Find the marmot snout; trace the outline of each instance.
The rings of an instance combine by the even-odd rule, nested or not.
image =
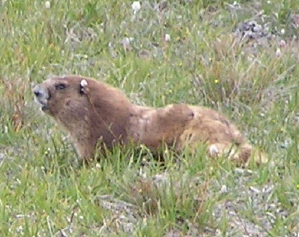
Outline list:
[[[47,103],[49,98],[49,94],[47,89],[43,88],[38,85],[34,87],[33,91],[35,95],[38,102],[41,103],[42,106],[42,110],[45,110],[47,106]]]

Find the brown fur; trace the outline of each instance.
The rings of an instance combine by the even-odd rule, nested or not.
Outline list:
[[[77,76],[66,76],[68,77],[54,78],[46,81],[36,87],[34,91],[38,100],[43,106],[43,110],[50,115],[69,132],[74,142],[79,155],[82,159],[87,160],[93,157],[96,151],[97,143],[101,149],[106,148],[111,149],[116,143],[127,144],[131,142],[144,145],[154,152],[166,145],[173,148],[177,152],[182,151],[185,147],[189,147],[194,151],[199,145],[207,144],[209,155],[214,157],[219,156],[226,155],[230,158],[242,163],[248,160],[252,152],[252,148],[233,124],[223,115],[213,110],[203,107],[181,104],[169,105],[163,108],[158,108],[144,107],[132,104],[125,95],[124,93],[117,89],[104,83],[88,78]]]

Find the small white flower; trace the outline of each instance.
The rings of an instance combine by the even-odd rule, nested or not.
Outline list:
[[[141,5],[139,1],[134,1],[132,4],[132,9],[134,12],[135,15],[141,8]]]
[[[45,8],[49,9],[51,6],[50,1],[46,1],[45,4]]]
[[[122,44],[127,46],[130,45],[130,41],[131,42],[129,38],[128,37],[124,37],[122,40]]]
[[[164,39],[167,43],[168,42],[170,41],[170,35],[169,34],[165,34]]]
[[[83,87],[87,86],[88,84],[86,80],[84,78],[82,81],[81,79],[80,85]]]
[[[121,43],[125,49],[129,50],[131,47],[130,43],[131,43],[130,39],[128,37],[124,37],[121,42]]]
[[[282,55],[282,53],[280,49],[281,48],[277,48],[276,52],[276,56],[278,56],[278,57]]]
[[[227,193],[228,191],[228,189],[226,185],[222,185],[220,191],[220,193]]]
[[[285,29],[281,29],[281,34],[285,34]]]
[[[24,233],[23,228],[24,227],[20,226],[16,228],[16,230],[18,233],[22,233],[23,234]]]

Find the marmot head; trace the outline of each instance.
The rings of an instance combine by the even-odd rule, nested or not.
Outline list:
[[[70,133],[74,141],[79,154],[84,158],[89,158],[94,152],[96,144],[100,139],[107,147],[111,147],[117,141],[126,141],[127,131],[130,116],[132,109],[132,105],[124,93],[117,89],[102,82],[89,78],[78,76],[67,76],[65,77],[58,77],[47,80],[36,86],[33,90],[37,100],[42,106],[42,110],[51,116]]]
[[[50,79],[45,81],[41,84],[37,85],[33,90],[37,100],[42,106],[42,110],[46,113],[54,117],[66,109],[69,111],[73,111],[83,107],[88,104],[88,99],[86,95],[86,91],[89,79],[77,76],[70,76],[66,77],[59,77]]]
[[[77,138],[88,131],[96,138],[101,135],[106,136],[102,139],[110,140],[111,134],[118,139],[121,135],[125,133],[127,124],[130,116],[132,105],[124,93],[117,89],[102,82],[89,78],[78,76],[68,76],[64,77],[58,77],[47,80],[36,86],[33,90],[38,102],[42,105],[42,110],[51,116],[65,128],[69,133],[76,134]]]

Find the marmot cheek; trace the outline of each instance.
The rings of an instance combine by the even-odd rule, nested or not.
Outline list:
[[[81,109],[82,107],[82,103],[77,103],[79,102],[75,99],[66,99],[64,103],[64,106],[63,106],[65,110],[69,111],[73,114],[76,114],[79,113],[77,112],[83,110]]]

